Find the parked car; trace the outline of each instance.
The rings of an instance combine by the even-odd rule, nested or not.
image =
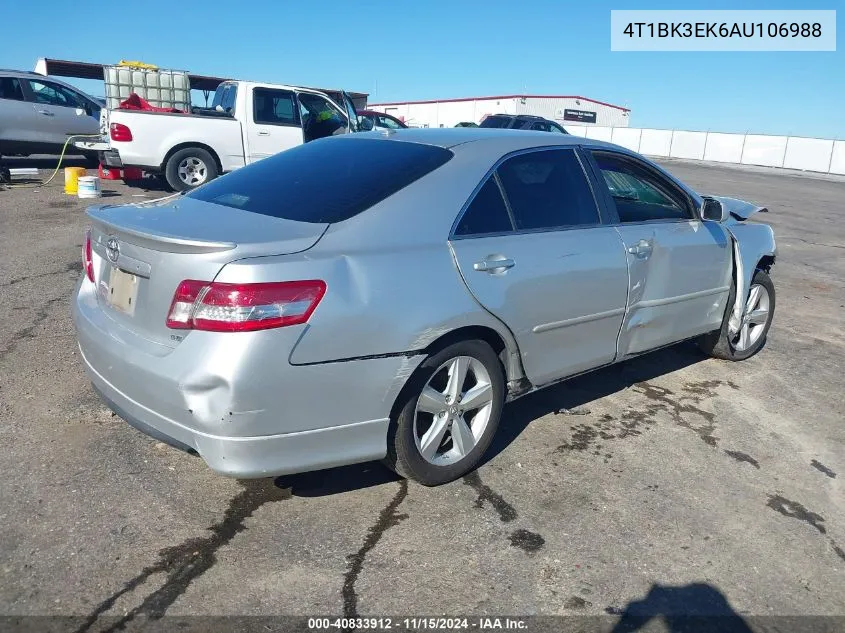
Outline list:
[[[479,127],[478,123],[472,122],[460,122],[455,125],[455,127],[468,127],[472,128]]]
[[[109,110],[107,120],[110,139],[110,149],[104,152],[103,161],[109,168],[136,167],[150,173],[164,175],[170,187],[178,191],[189,190],[212,180],[221,174],[288,149],[323,137],[357,130],[357,114],[351,100],[346,93],[342,93],[344,105],[336,104],[326,93],[298,87],[240,81],[226,81],[217,88],[210,109],[201,109],[194,113],[168,113],[121,109]]]
[[[240,169],[185,195],[135,205],[90,207],[83,270],[73,307],[81,357],[98,394],[125,421],[160,440],[198,452],[214,471],[237,477],[261,477],[381,459],[403,475],[430,486],[455,479],[475,466],[494,438],[504,402],[572,376],[687,339],[696,339],[708,354],[731,361],[749,358],[763,347],[775,310],[775,289],[768,274],[776,255],[773,231],[767,224],[742,222],[760,208],[737,200],[701,196],[652,162],[620,146],[574,136],[452,128],[433,130],[402,130],[390,135],[348,135],[311,142]]]
[[[362,131],[367,131],[377,129],[391,129],[395,130],[408,128],[408,126],[401,120],[391,115],[375,111],[363,110],[358,113],[359,127]]]
[[[532,130],[556,133],[569,134],[562,126],[554,121],[549,120],[542,117],[531,115],[494,114],[486,116],[481,122],[479,127],[486,128],[496,128],[511,129]]]
[[[63,82],[32,72],[8,70],[0,70],[0,155],[59,154],[71,134],[98,134],[101,104],[94,98]],[[79,152],[71,147],[70,154]]]

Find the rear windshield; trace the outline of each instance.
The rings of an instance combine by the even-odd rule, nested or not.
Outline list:
[[[221,178],[214,180],[186,195],[192,198],[274,217],[313,223],[336,223],[353,217],[446,163],[454,155],[448,150],[434,146],[388,140],[337,138],[319,140],[293,148],[239,169]]]
[[[507,128],[511,122],[511,117],[499,116],[488,116],[481,122],[479,127],[486,128]]]

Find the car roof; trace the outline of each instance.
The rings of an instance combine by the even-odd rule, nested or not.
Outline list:
[[[28,79],[48,80],[74,90],[92,99],[95,99],[79,88],[56,78],[51,76],[47,76],[31,71],[25,71],[10,69],[0,69],[0,76]]]
[[[390,114],[382,112],[366,109],[362,110],[358,110],[357,113],[362,115],[366,115],[385,116],[392,119],[399,120],[398,118]]]
[[[398,130],[366,132],[348,136],[354,137],[381,138],[388,140],[411,142],[435,146],[450,149],[471,143],[476,144],[481,143],[493,146],[500,145],[503,150],[511,151],[526,148],[550,145],[559,146],[588,144],[592,146],[604,146],[616,148],[617,146],[606,142],[574,135],[550,134],[548,132],[497,128],[465,127],[453,127],[449,128],[411,128]],[[491,146],[490,150],[499,149]]]
[[[3,73],[4,75],[9,74],[28,76],[44,76],[39,74],[32,71],[24,71],[12,69],[0,68],[0,73]]]
[[[523,114],[494,113],[496,114],[487,115],[490,117],[510,117],[514,118],[535,119],[545,119],[539,115]]]

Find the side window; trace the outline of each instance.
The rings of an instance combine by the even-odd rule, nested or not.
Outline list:
[[[343,125],[346,125],[346,115],[338,109],[326,99],[319,95],[301,92],[299,95],[299,99],[302,109],[303,117],[314,117],[318,121],[327,118],[333,118]]]
[[[79,98],[69,90],[57,84],[32,80],[27,80],[33,95],[34,100],[38,103],[49,105],[68,107],[83,107],[84,105],[79,102]]]
[[[551,131],[550,125],[547,122],[539,121],[533,123],[530,129],[538,131],[548,132]]]
[[[24,99],[22,88],[18,79],[13,77],[0,77],[0,99],[5,99],[23,101]]]
[[[294,93],[289,91],[264,88],[253,88],[254,123],[276,125],[299,126],[299,118]]]
[[[550,128],[549,131],[553,133],[563,134],[567,134],[567,132],[559,125],[555,123],[551,123],[549,124]]]
[[[621,222],[630,223],[664,220],[682,220],[694,218],[683,194],[677,191],[674,185],[646,167],[624,157],[604,152],[592,152],[615,205]]]
[[[491,176],[478,192],[461,218],[455,230],[455,235],[480,235],[496,233],[509,232],[513,230],[511,220],[500,190],[495,178]]]
[[[533,230],[595,225],[600,223],[598,209],[586,176],[574,149],[536,151],[515,156],[507,160],[499,167],[498,172],[518,230]]]
[[[381,127],[391,129],[401,129],[401,126],[392,119],[388,117],[384,116],[378,116],[378,125]]]

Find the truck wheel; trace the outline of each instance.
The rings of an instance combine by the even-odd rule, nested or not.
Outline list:
[[[735,298],[736,284],[733,282],[721,329],[699,338],[699,347],[710,356],[725,360],[738,361],[747,359],[757,353],[764,345],[773,319],[775,308],[775,288],[768,274],[762,270],[757,270],[752,279],[750,289],[743,308],[742,321],[739,331],[731,335],[728,325]]]
[[[198,147],[188,147],[174,153],[168,160],[165,167],[165,176],[170,187],[177,191],[189,191],[215,178],[219,175],[216,162],[212,155],[206,150]]]

